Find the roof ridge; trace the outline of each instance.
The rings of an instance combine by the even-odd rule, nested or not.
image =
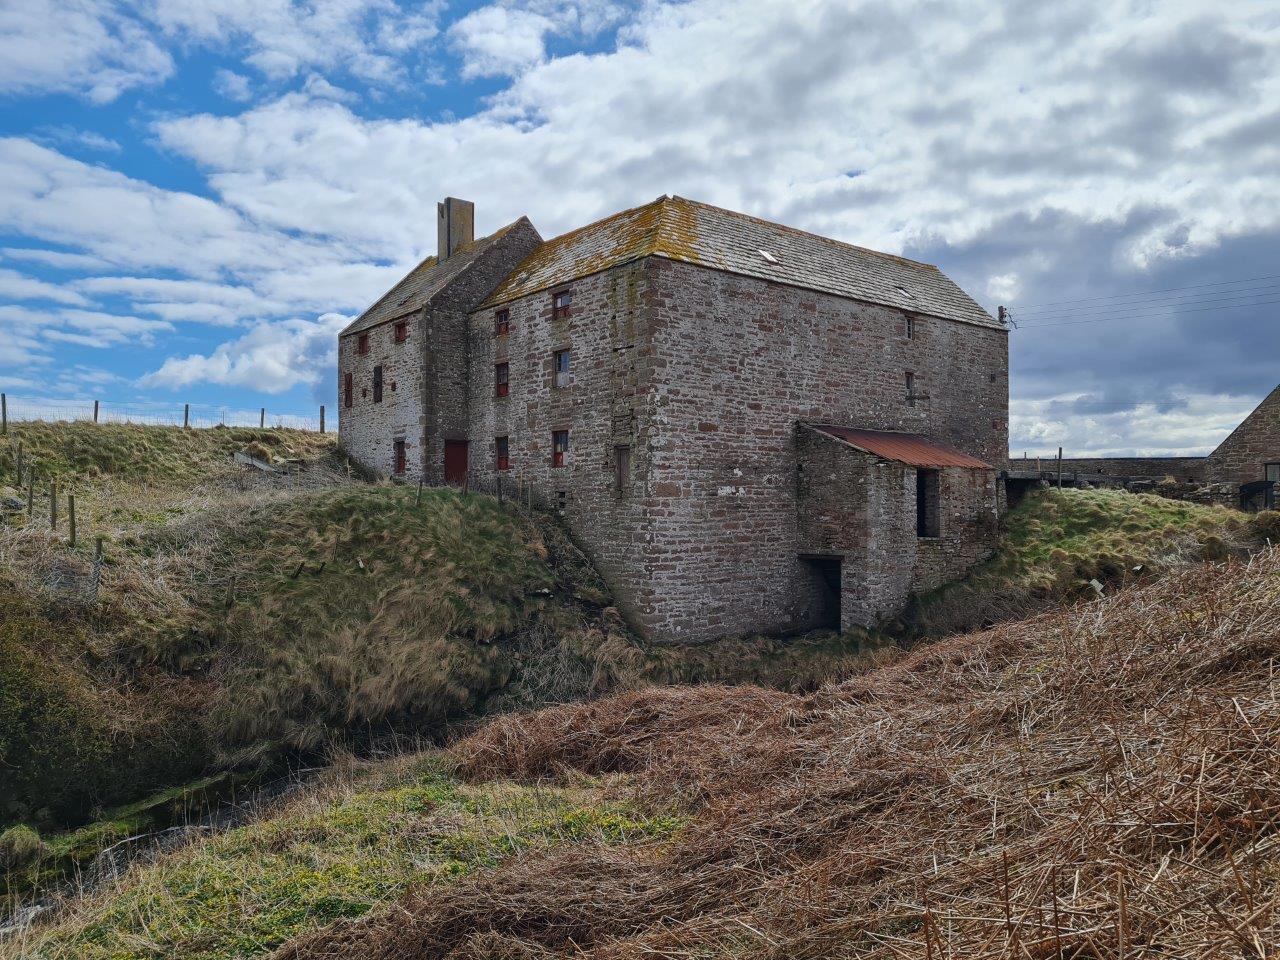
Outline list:
[[[875,256],[929,269],[940,272],[939,268],[933,264],[855,244],[811,231],[804,230],[785,224],[696,200],[674,195],[668,199],[677,200],[695,206],[716,211],[732,217],[757,223],[762,225],[813,238],[829,243],[845,247]]]

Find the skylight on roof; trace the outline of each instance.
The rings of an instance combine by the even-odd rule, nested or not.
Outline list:
[[[904,286],[898,285],[895,289],[905,297],[908,299],[915,299],[914,295],[909,292]]]
[[[767,250],[757,250],[760,256],[770,263],[775,264],[779,262],[778,258]]]

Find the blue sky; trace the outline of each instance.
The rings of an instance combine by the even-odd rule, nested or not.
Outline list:
[[[1280,11],[1274,3],[1074,2],[1047,4],[720,0],[521,0],[463,3],[342,0],[0,0],[0,387],[11,395],[305,412],[333,401],[335,332],[434,247],[434,201],[447,194],[474,199],[481,233],[527,213],[546,236],[667,192],[681,194],[938,264],[988,307],[1012,307],[1012,445],[1017,452],[1204,453],[1280,379],[1280,179]]]

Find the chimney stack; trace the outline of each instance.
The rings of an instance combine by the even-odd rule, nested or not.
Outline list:
[[[474,239],[474,203],[450,197],[438,204],[438,243],[437,262],[443,262],[465,244],[471,243]]]

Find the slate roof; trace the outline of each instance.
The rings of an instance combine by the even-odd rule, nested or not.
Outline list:
[[[425,305],[454,279],[460,275],[500,238],[521,222],[527,222],[527,218],[523,217],[488,236],[461,247],[440,265],[435,256],[427,257],[386,293],[341,331],[340,337],[366,330],[383,322],[418,309]]]
[[[918,434],[892,431],[878,431],[819,424],[812,424],[813,428],[845,442],[863,451],[884,459],[912,466],[929,468],[960,467],[975,469],[993,469],[989,464],[940,442]]]
[[[646,256],[657,256],[943,318],[1003,329],[1001,324],[934,266],[882,253],[680,197],[662,197],[646,205],[627,210],[547,241],[527,257],[483,304],[487,308]]]

